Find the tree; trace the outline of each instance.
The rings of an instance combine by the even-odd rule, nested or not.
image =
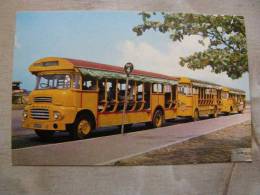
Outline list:
[[[248,72],[248,62],[244,18],[241,16],[199,15],[195,14],[180,14],[161,13],[160,16],[163,19],[152,19],[153,15],[156,15],[156,13],[151,14],[151,13],[142,12],[138,14],[142,16],[143,24],[138,25],[133,28],[133,31],[139,36],[143,34],[147,30],[151,29],[155,31],[159,30],[162,33],[168,33],[172,41],[183,41],[184,36],[197,35],[203,36],[199,43],[205,45],[204,41],[207,37],[209,40],[209,47],[204,51],[200,52],[196,52],[190,56],[180,58],[180,66],[186,66],[192,70],[199,69],[203,69],[208,66],[210,66],[213,72],[217,73],[226,72],[229,77],[233,79],[237,79],[241,77],[243,73]]]

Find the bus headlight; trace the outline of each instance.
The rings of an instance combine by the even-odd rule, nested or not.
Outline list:
[[[23,116],[24,120],[26,118],[28,118],[28,112],[29,111],[25,110],[23,112]]]
[[[57,111],[54,111],[53,114],[53,118],[56,120],[61,119],[61,113]]]

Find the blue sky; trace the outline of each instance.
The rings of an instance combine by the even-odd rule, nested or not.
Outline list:
[[[210,68],[194,71],[178,66],[179,57],[189,55],[196,51],[200,51],[206,48],[198,44],[200,37],[196,36],[187,37],[181,42],[171,42],[167,34],[149,31],[142,36],[137,36],[131,29],[142,22],[138,12],[129,12],[87,11],[46,11],[42,12],[18,12],[16,16],[16,29],[14,53],[14,59],[13,80],[19,80],[23,82],[22,87],[30,90],[34,88],[35,79],[28,71],[28,66],[36,60],[43,57],[52,56],[74,58],[122,66],[128,61],[133,62],[136,69],[146,70],[176,76],[182,75],[204,80],[210,81],[229,86],[243,89],[249,92],[248,81],[248,74],[244,74],[242,78],[234,81],[228,78],[225,73],[217,75],[211,72]]]

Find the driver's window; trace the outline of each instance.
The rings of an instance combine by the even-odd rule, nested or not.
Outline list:
[[[70,75],[62,74],[51,74],[47,75],[37,76],[37,89],[66,89],[70,88],[71,82]]]

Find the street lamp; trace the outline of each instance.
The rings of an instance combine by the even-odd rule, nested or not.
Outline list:
[[[129,62],[125,64],[124,69],[125,72],[128,78],[129,74],[130,75],[134,68],[133,64],[130,62]]]
[[[125,116],[127,106],[128,96],[128,90],[129,76],[133,70],[134,68],[133,64],[131,62],[127,62],[129,63],[126,63],[124,67],[124,71],[126,75],[126,83],[125,90],[124,103],[122,115],[122,121],[121,130],[121,134],[124,134],[124,130]]]

